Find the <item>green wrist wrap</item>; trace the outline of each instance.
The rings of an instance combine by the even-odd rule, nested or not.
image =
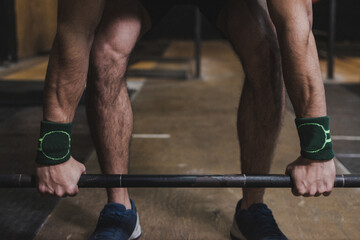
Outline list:
[[[329,125],[329,116],[313,118],[296,118],[295,121],[297,128],[300,140],[301,150],[301,156],[308,159],[315,160],[328,160],[333,159],[334,155],[332,147],[332,142],[330,134]]]
[[[54,165],[62,163],[67,161],[70,157],[70,151],[71,137],[73,126],[72,122],[67,124],[42,121],[41,124],[39,143],[38,150],[36,158],[36,163],[43,165]]]

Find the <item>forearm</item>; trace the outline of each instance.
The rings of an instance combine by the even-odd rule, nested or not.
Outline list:
[[[268,0],[270,13],[276,28],[278,36],[282,59],[282,63],[285,85],[294,108],[296,116],[302,118],[326,116],[326,106],[325,95],[314,36],[311,29],[312,25],[312,16],[311,1],[304,0],[296,1]]]
[[[285,85],[297,117],[306,118],[315,117],[319,117],[327,115],[326,110],[326,105],[324,88],[320,70],[315,42],[312,33],[309,34],[308,41],[304,41],[297,42],[290,33],[285,33],[279,36],[279,40],[280,44]]]
[[[74,34],[68,33],[61,36],[59,35],[56,36],[50,58],[44,89],[44,103],[43,116],[44,120],[55,122],[64,123],[72,122],[77,107],[85,87],[88,69],[90,46],[93,39],[88,39],[81,34]]]

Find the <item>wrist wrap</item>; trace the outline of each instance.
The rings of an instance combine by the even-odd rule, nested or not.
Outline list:
[[[313,118],[296,118],[295,121],[297,128],[300,140],[301,150],[301,156],[308,159],[315,160],[328,160],[333,159],[334,155],[332,147],[332,142],[330,134],[329,125],[329,116]]]
[[[65,124],[63,123],[57,123],[45,121],[41,121],[41,125],[39,143],[38,150],[36,158],[36,163],[43,165],[54,165],[62,163],[67,161],[70,157],[70,150],[71,136],[73,127],[72,123]]]

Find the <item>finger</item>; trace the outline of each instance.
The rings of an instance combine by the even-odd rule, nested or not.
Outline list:
[[[288,165],[285,171],[285,175],[291,175],[292,171],[293,171],[293,167],[290,165]]]
[[[77,184],[76,186],[68,190],[67,193],[68,196],[72,197],[76,196],[79,190]]]
[[[55,196],[59,197],[63,197],[65,194],[64,190],[61,188],[57,188],[55,191]]]
[[[46,192],[47,192],[47,194],[54,196],[55,195],[55,191],[53,189],[49,188],[48,188]]]
[[[85,165],[81,163],[81,169],[82,173],[85,173],[86,172],[86,168]]]
[[[291,190],[293,195],[296,196],[301,196],[297,190],[296,188],[292,188],[292,190]]]
[[[38,192],[39,190],[40,194],[45,196],[46,195],[54,195],[54,191],[53,188],[50,187],[44,184],[40,184],[38,187]]]
[[[304,196],[304,194],[308,194],[309,192],[309,191],[306,186],[304,182],[300,180],[299,181],[299,176],[297,179],[296,176],[292,176],[293,178],[294,183],[294,187],[293,187],[297,193],[301,196]]]
[[[307,189],[302,185],[298,187],[297,188],[297,192],[298,192],[300,196],[309,197],[310,195],[308,190],[307,192]]]
[[[332,193],[330,192],[325,192],[322,194],[326,197],[327,197]]]
[[[76,193],[70,193],[72,194],[68,194],[66,195],[70,197],[74,197],[78,194]]]
[[[319,193],[317,188],[315,187],[311,187],[309,192],[309,196],[315,196]]]
[[[45,186],[43,184],[39,184],[38,186],[38,190],[40,194],[44,196],[47,195]]]
[[[331,192],[333,190],[334,186],[334,185],[333,181],[329,181],[326,185],[326,192]]]

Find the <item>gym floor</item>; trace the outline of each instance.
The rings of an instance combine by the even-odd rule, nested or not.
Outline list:
[[[200,80],[192,79],[193,61],[161,61],[154,59],[132,61],[130,69],[135,77],[128,77],[129,92],[132,96],[135,121],[130,160],[130,174],[238,174],[240,167],[238,143],[236,133],[236,113],[244,75],[239,61],[226,41],[204,41],[202,47],[202,76]],[[131,189],[130,193],[137,206],[143,231],[142,239],[228,239],[236,202],[241,198],[241,189],[156,189]],[[99,213],[106,201],[105,189],[81,189],[77,197],[60,199],[40,196],[35,189],[19,190],[0,189],[0,225],[1,239],[34,239],[39,240],[56,239],[86,239],[94,229]],[[0,157],[7,160],[0,161],[1,173],[34,173],[34,157],[42,112],[41,107],[42,84],[44,79],[48,56],[37,56],[0,71]],[[359,189],[337,189],[328,197],[313,198],[293,197],[289,189],[268,189],[265,199],[284,233],[291,239],[359,239],[360,234],[359,223],[360,205],[358,201],[360,194]],[[335,60],[335,80],[325,80],[329,114],[332,118],[331,126],[337,160],[337,173],[360,173],[360,84],[359,56],[340,57]],[[271,173],[283,173],[287,164],[298,156],[299,144],[293,120],[294,114],[288,101],[284,123],[272,168]],[[79,160],[86,161],[87,173],[100,173],[95,151],[91,143],[83,104],[79,105],[75,121],[72,152]],[[157,56],[166,59],[191,59],[193,54],[193,43],[188,41],[159,42]],[[188,79],[168,78],[158,74],[150,78],[137,77],[137,71],[150,71],[154,73],[177,71],[185,72]],[[325,62],[321,60],[322,71],[325,77]],[[134,55],[142,53],[140,48]],[[149,134],[145,139],[142,134]]]

